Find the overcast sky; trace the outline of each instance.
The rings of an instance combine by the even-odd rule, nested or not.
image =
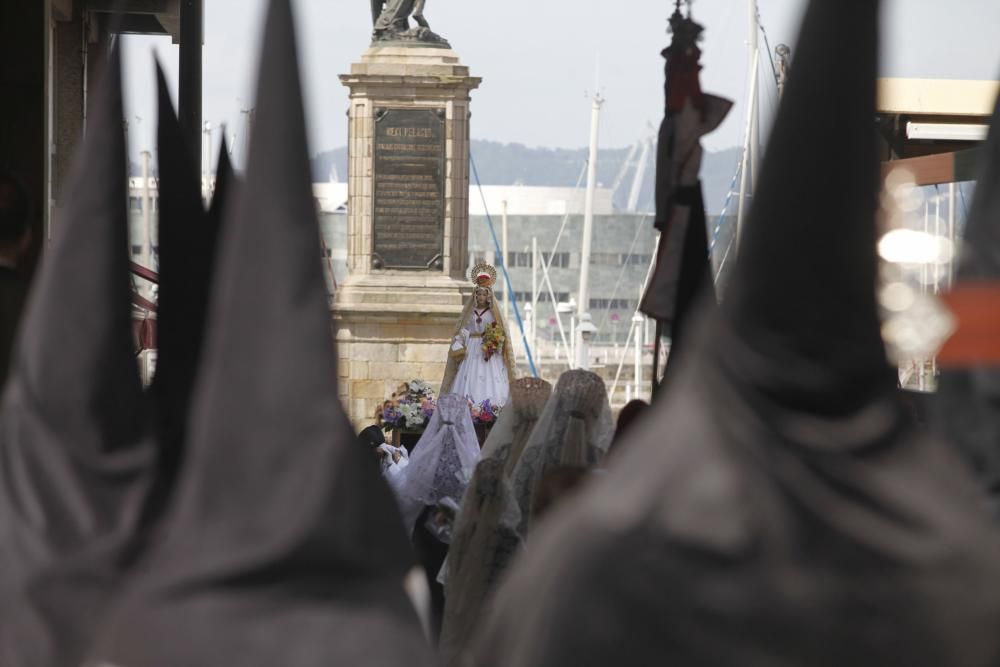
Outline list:
[[[506,0],[502,2],[427,0],[426,16],[434,30],[448,39],[472,74],[484,78],[481,88],[473,93],[472,137],[546,147],[582,147],[588,142],[590,107],[587,96],[593,93],[599,73],[600,92],[606,99],[601,124],[601,146],[618,147],[632,144],[662,116],[662,48],[667,45],[666,20],[674,4],[668,0]],[[1000,72],[1000,2],[994,0],[886,0],[882,75],[929,78],[994,79]],[[369,0],[294,0],[312,152],[327,150],[346,144],[347,92],[338,79],[369,45],[371,23]],[[204,118],[215,126],[224,121],[236,136],[235,159],[242,164],[244,150],[241,111],[251,107],[265,0],[206,0]],[[739,144],[745,110],[747,0],[696,0],[693,16],[705,25],[703,89],[737,101],[728,121],[704,142],[713,151]],[[152,53],[155,49],[175,87],[177,79],[177,49],[168,38],[126,37],[128,108],[134,151],[150,146],[155,116]],[[760,14],[772,48],[781,42],[793,45],[805,0],[760,0]],[[762,112],[769,117],[777,99],[769,62],[762,60]]]

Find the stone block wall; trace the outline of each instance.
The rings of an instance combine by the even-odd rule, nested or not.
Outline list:
[[[341,398],[357,431],[374,422],[373,416],[379,407],[402,383],[415,379],[424,380],[438,389],[445,370],[449,346],[458,315],[427,316],[414,313],[406,314],[381,314],[335,311],[334,318],[336,328]]]

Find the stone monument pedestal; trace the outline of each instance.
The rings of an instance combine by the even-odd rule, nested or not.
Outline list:
[[[341,80],[350,90],[349,130],[348,277],[336,293],[333,314],[338,345],[341,398],[356,429],[372,424],[377,407],[403,382],[419,378],[437,387],[442,378],[452,335],[472,286],[468,279],[469,95],[479,84],[451,49],[389,45],[370,48]]]

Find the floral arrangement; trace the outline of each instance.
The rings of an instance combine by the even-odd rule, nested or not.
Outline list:
[[[502,329],[497,322],[493,322],[487,325],[483,333],[482,342],[482,348],[485,361],[489,361],[492,356],[502,351],[503,346],[505,342],[505,336]]]
[[[470,408],[471,414],[474,424],[480,425],[492,425],[499,416],[501,408],[497,406],[493,406],[488,399],[477,405],[470,402]]]
[[[433,390],[429,384],[420,380],[413,380],[400,386],[390,399],[384,401],[381,408],[375,416],[383,430],[389,433],[396,431],[413,431],[420,432],[425,429],[436,408],[436,400]],[[499,416],[501,408],[493,405],[488,399],[479,404],[469,403],[470,412],[474,425],[491,426]]]
[[[426,426],[436,407],[433,390],[429,384],[421,380],[413,380],[400,386],[390,399],[385,401],[378,416],[384,431],[391,432],[397,430],[421,430]]]

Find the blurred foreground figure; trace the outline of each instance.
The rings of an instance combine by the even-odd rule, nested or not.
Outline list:
[[[814,0],[805,15],[796,62],[778,115],[737,266],[722,306],[699,321],[675,384],[632,435],[632,442],[606,476],[547,518],[501,589],[476,652],[476,664],[525,667],[561,665],[838,666],[995,666],[1000,653],[1000,544],[982,496],[950,446],[914,429],[898,402],[895,373],[885,358],[875,300],[878,172],[874,130],[878,2],[867,0]]]
[[[18,264],[31,239],[29,223],[29,199],[23,186],[13,174],[0,167],[0,391],[4,386],[8,373],[15,332],[21,316],[27,288],[26,282],[18,272]]]
[[[958,446],[959,450],[972,467],[982,486],[989,495],[994,517],[1000,521],[1000,365],[993,359],[971,368],[947,368],[942,370],[937,391],[931,398],[935,425]],[[968,217],[958,274],[957,290],[1000,281],[1000,100],[998,100],[989,137],[982,151],[983,156],[972,205]],[[986,339],[995,345],[998,341],[993,331],[993,338]],[[997,308],[996,304],[984,305],[983,308]]]
[[[125,156],[119,52],[115,48],[94,96],[94,108],[66,188],[67,207],[53,225],[53,237],[36,276],[14,354],[11,374],[0,408],[0,665],[7,667],[58,667],[77,664],[121,575],[120,562],[137,529],[137,510],[147,492],[154,452],[146,431],[147,418],[132,345]]]
[[[227,160],[220,160],[215,199],[209,212],[202,207],[199,179],[193,170],[161,72],[158,144],[161,219],[158,321],[159,364],[152,388],[140,397],[129,323],[130,306],[124,195],[125,170],[118,54],[114,52],[99,90],[90,132],[77,157],[65,215],[57,221],[19,349],[18,370],[2,414],[2,520],[4,562],[0,633],[0,663],[7,667],[78,665],[111,599],[150,542],[155,539],[182,460],[190,396],[199,359],[222,200],[232,179]]]
[[[420,625],[401,584],[412,563],[398,510],[368,451],[358,446],[337,396],[336,358],[319,255],[318,228],[312,196],[292,18],[288,0],[272,0],[265,23],[257,112],[245,184],[225,211],[203,355],[194,392],[184,460],[162,538],[150,547],[140,572],[116,602],[91,652],[92,663],[131,667],[212,667],[235,664],[245,667],[325,667],[329,665],[428,665],[432,662]]]

